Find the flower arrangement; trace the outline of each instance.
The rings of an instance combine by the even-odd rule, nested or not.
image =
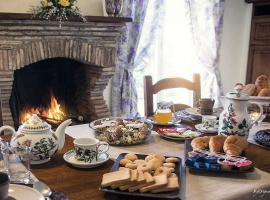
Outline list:
[[[68,21],[68,17],[72,17],[77,16],[82,19],[82,21],[86,22],[86,19],[81,13],[80,9],[76,6],[77,0],[42,0],[41,2],[41,6],[33,7],[32,11],[35,17],[38,17],[47,20],[54,18],[58,21],[59,21],[61,27],[62,21]]]

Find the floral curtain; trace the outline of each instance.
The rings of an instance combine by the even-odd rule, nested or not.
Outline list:
[[[202,97],[208,97],[215,98],[216,102],[216,106],[220,106],[220,102],[218,97],[223,96],[223,90],[221,81],[220,72],[218,67],[219,59],[219,53],[221,42],[222,28],[223,24],[224,6],[224,0],[186,0],[186,4],[190,21],[190,25],[193,37],[198,58],[202,68],[201,78],[202,82]]]
[[[127,24],[123,33],[120,38],[118,52],[118,60],[116,65],[115,74],[112,81],[112,116],[124,116],[131,117],[137,113],[137,95],[135,86],[135,82],[133,76],[133,71],[135,67],[134,62],[135,57],[137,52],[137,49],[146,12],[148,0],[125,0],[122,15],[126,17],[130,17],[133,18],[133,22]]]

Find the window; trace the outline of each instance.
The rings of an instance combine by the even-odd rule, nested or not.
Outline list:
[[[195,51],[189,24],[189,18],[186,14],[185,1],[169,0],[171,1],[165,1],[164,6],[164,16],[159,18],[160,27],[156,33],[154,38],[149,38],[152,25],[155,15],[154,17],[155,10],[154,1],[149,1],[146,17],[138,49],[139,54],[135,58],[136,69],[134,73],[138,95],[138,111],[142,117],[144,115],[143,78],[146,75],[151,75],[154,83],[161,79],[171,77],[180,77],[192,80],[193,73],[199,73],[200,69]],[[185,89],[170,89],[159,92],[154,98],[154,106],[160,101],[172,101],[175,103],[183,103],[192,106],[193,99],[192,96],[192,92]],[[149,51],[141,57],[140,52],[144,51],[145,45],[150,41]]]

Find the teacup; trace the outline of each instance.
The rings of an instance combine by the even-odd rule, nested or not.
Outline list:
[[[99,141],[98,139],[90,138],[78,138],[73,141],[74,145],[75,153],[75,159],[77,159],[79,161],[83,161],[89,163],[93,162],[94,160],[97,161],[100,154],[105,153],[109,150],[109,144],[106,142]],[[99,148],[103,146],[105,146],[105,148],[101,149]]]
[[[4,200],[8,198],[8,195],[9,181],[10,183],[8,175],[5,173],[0,172],[0,200]]]
[[[217,117],[215,116],[207,115],[203,115],[202,118],[202,127],[205,129],[210,129],[215,128],[217,121]]]

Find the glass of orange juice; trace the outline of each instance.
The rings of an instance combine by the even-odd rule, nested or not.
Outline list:
[[[169,124],[167,123],[172,122],[173,114],[170,108],[170,107],[172,104],[173,103],[163,102],[159,102],[157,108],[157,109],[154,114],[154,118],[155,122],[159,123],[160,124]]]

